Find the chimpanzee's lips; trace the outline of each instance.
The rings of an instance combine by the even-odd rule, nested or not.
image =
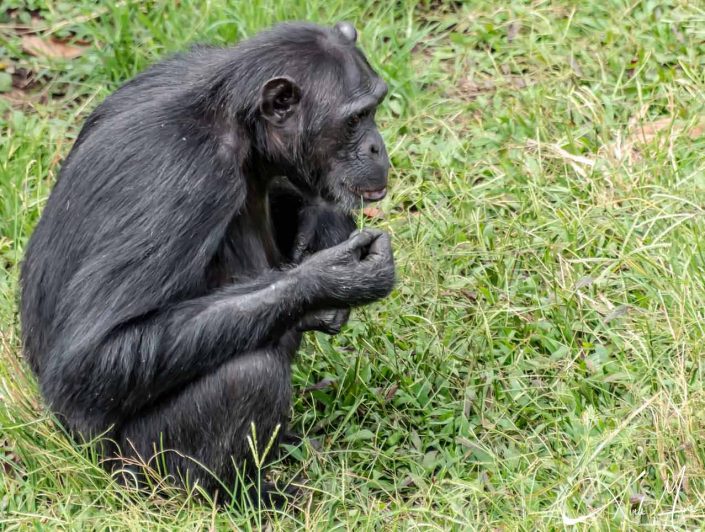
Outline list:
[[[375,190],[358,190],[357,192],[362,196],[364,200],[369,201],[378,201],[382,199],[386,196],[387,190],[385,186],[383,188]]]

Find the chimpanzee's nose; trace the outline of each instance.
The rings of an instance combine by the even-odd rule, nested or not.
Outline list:
[[[384,165],[387,158],[386,151],[383,140],[378,133],[369,136],[362,146],[361,154],[368,156],[371,159]]]

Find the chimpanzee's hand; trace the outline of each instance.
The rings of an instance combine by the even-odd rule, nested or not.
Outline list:
[[[350,314],[350,308],[342,308],[338,309],[327,309],[310,312],[305,315],[299,322],[296,329],[302,332],[309,331],[317,331],[332,335],[338,334],[342,328],[348,321]]]
[[[393,254],[389,235],[379,230],[367,229],[354,232],[348,240],[336,246],[317,252],[301,264],[297,269],[304,280],[309,282],[314,302],[319,305],[337,308],[367,304],[387,296],[393,288],[395,275]]]

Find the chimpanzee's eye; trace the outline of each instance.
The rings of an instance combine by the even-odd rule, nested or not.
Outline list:
[[[349,117],[347,123],[350,128],[354,128],[358,126],[360,122],[368,116],[369,116],[370,112],[369,110],[365,110]]]

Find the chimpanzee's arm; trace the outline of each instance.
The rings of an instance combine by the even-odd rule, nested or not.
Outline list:
[[[137,410],[171,390],[175,389],[216,368],[231,357],[257,348],[268,342],[274,342],[300,319],[311,302],[306,273],[293,270],[289,273],[277,272],[268,273],[249,283],[229,286],[209,295],[185,301],[124,323],[103,335],[93,333],[88,326],[89,320],[85,320],[86,329],[78,329],[56,348],[41,376],[42,387],[60,412],[111,411],[118,418]]]
[[[104,424],[106,414],[114,421],[122,419],[170,392],[213,370],[234,356],[268,345],[274,344],[310,310],[374,301],[388,293],[393,281],[393,266],[388,236],[368,231],[334,248],[312,257],[299,266],[285,272],[269,272],[250,282],[225,287],[209,295],[181,302],[124,322],[104,334],[100,334],[100,319],[87,315],[63,335],[63,341],[54,347],[40,376],[42,388],[56,410],[68,414],[76,412],[83,417],[72,421],[74,426],[89,431]],[[391,279],[380,289],[375,288],[373,280],[379,271]],[[361,260],[359,250],[370,247],[369,254]],[[84,416],[95,411],[100,418],[92,421]]]
[[[270,208],[277,244],[281,252],[290,262],[297,264],[312,253],[331,247],[345,241],[357,227],[352,216],[338,207],[319,198],[308,198],[286,180],[276,181],[270,191]],[[327,309],[307,313],[296,326],[299,331],[318,331],[336,335],[349,319],[350,309]]]

